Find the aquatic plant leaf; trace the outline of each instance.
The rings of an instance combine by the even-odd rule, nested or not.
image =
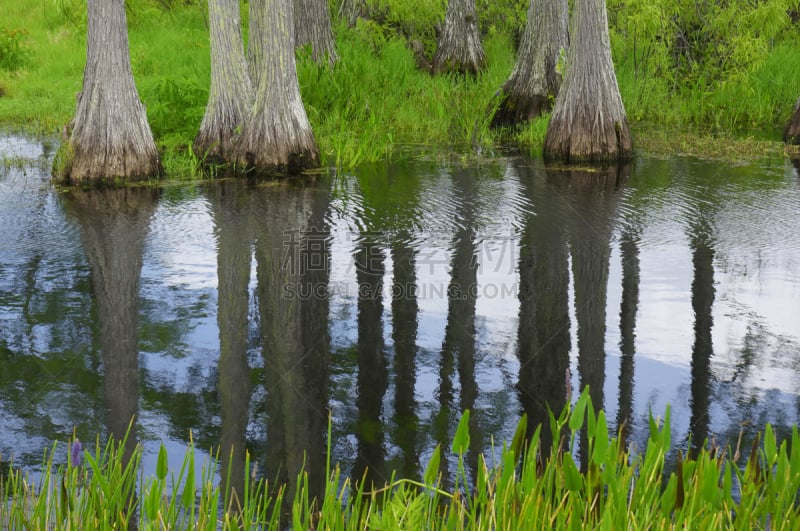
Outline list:
[[[452,452],[458,455],[463,455],[466,451],[470,444],[469,423],[470,412],[467,408],[463,413],[459,422],[452,445]]]
[[[184,508],[188,510],[194,506],[195,500],[195,472],[193,448],[189,448],[191,450],[187,453],[188,463],[184,488],[181,499]]]
[[[594,445],[592,457],[593,462],[598,465],[606,464],[609,445],[609,434],[605,414],[603,410],[601,410],[598,415],[594,437]]]
[[[583,426],[586,408],[590,399],[588,393],[588,386],[581,395],[572,410],[569,420],[569,427],[574,432],[580,430]]]
[[[167,475],[168,470],[167,459],[167,452],[165,447],[162,442],[159,449],[157,460],[156,474],[159,480],[164,481]]]
[[[576,492],[582,490],[583,486],[583,478],[574,461],[570,453],[565,453],[563,457],[563,465],[566,487],[571,492]]]
[[[764,449],[768,464],[770,466],[774,465],[777,458],[777,448],[775,436],[772,426],[768,423],[765,428],[764,435]]]
[[[511,449],[516,459],[520,459],[523,454],[523,452],[527,430],[527,414],[524,413],[521,417],[517,426],[512,440]]]
[[[435,486],[438,482],[438,477],[441,454],[439,445],[437,445],[433,452],[424,472],[424,481],[427,486]]]

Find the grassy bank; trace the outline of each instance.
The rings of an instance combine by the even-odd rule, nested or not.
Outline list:
[[[529,431],[523,418],[512,441],[489,455],[480,455],[476,478],[468,478],[463,458],[469,445],[468,412],[462,417],[451,447],[460,460],[454,477],[444,483],[439,475],[440,449],[435,449],[420,481],[398,478],[371,492],[343,477],[338,467],[328,464],[326,489],[319,499],[310,499],[307,476],[301,472],[294,494],[247,476],[239,494],[232,494],[229,477],[220,484],[214,480],[215,464],[197,468],[190,448],[180,471],[168,470],[166,450],[162,447],[154,477],[139,477],[140,446],[125,459],[122,444],[69,452],[66,464],[54,469],[53,456],[65,451],[55,445],[44,466],[47,471],[39,482],[29,482],[15,469],[0,471],[0,529],[96,529],[127,528],[135,518],[140,529],[277,529],[289,524],[295,529],[499,529],[584,528],[627,529],[693,528],[704,529],[741,528],[796,529],[800,521],[797,498],[800,481],[800,433],[793,429],[791,444],[777,442],[769,425],[751,448],[713,448],[680,457],[670,473],[665,470],[665,456],[670,450],[669,410],[662,424],[652,418],[646,448],[629,449],[618,437],[610,437],[604,411],[594,412],[586,391],[572,408],[565,409],[557,419],[551,418],[549,429],[558,445],[547,449],[541,445],[541,427]],[[580,445],[583,465],[575,460]]]
[[[500,144],[514,144],[535,155],[540,149],[547,124],[546,117],[516,131],[489,131],[486,109],[513,67],[515,42],[524,23],[526,2],[477,2],[489,69],[477,78],[433,77],[417,69],[407,40],[418,39],[430,54],[436,45],[433,24],[444,16],[444,2],[432,0],[369,0],[371,20],[361,19],[353,28],[334,16],[335,36],[340,61],[332,68],[315,64],[300,50],[298,68],[302,94],[325,164],[349,166],[390,156],[396,146],[418,145],[464,152],[477,148],[485,153]],[[680,137],[682,145],[694,146],[690,154],[716,156],[725,151],[704,140],[722,138],[737,158],[759,157],[764,149],[780,153],[780,132],[790,115],[800,81],[800,46],[790,27],[771,35],[770,45],[736,70],[711,70],[701,65],[691,70],[670,70],[670,50],[656,48],[662,41],[650,34],[650,41],[632,34],[629,26],[641,18],[640,13],[620,13],[620,2],[610,1],[612,44],[621,92],[640,148],[654,154],[673,154],[677,148],[674,142],[664,142],[666,129],[670,139]],[[135,78],[169,174],[177,176],[192,172],[196,163],[189,150],[205,110],[210,74],[206,7],[204,1],[130,0],[128,4],[131,54]],[[6,0],[0,30],[0,126],[40,134],[59,133],[72,117],[81,83],[85,51],[85,4],[79,0]],[[754,139],[764,148],[752,152]],[[333,15],[341,2],[331,1]],[[646,43],[655,51],[642,52]]]

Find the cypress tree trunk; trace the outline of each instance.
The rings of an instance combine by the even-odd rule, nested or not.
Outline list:
[[[261,69],[269,56],[266,41],[266,21],[265,17],[267,0],[249,0],[249,25],[247,55],[248,69],[251,82],[255,87],[259,81]]]
[[[476,74],[484,70],[486,66],[486,59],[478,30],[475,0],[450,0],[447,8],[444,29],[442,33],[432,62],[434,73],[458,72],[466,74]]]
[[[319,64],[327,58],[328,63],[332,66],[338,58],[335,51],[334,40],[327,0],[294,0],[295,14],[294,26],[295,30],[296,46],[300,47],[310,43],[312,48],[312,59]]]
[[[492,127],[516,124],[533,119],[551,108],[560,88],[562,77],[557,67],[561,54],[568,46],[568,4],[566,0],[531,0],[528,11],[526,28],[523,34],[515,67],[502,89],[502,101],[492,121]]]
[[[605,0],[576,0],[573,17],[572,37],[564,83],[557,98],[544,143],[544,157],[550,159],[562,159],[568,162],[593,161],[606,161],[631,158],[632,154],[632,144],[629,127],[618,87],[611,56]]]
[[[338,17],[347,21],[350,28],[354,27],[358,19],[358,18],[366,16],[367,8],[365,0],[341,0],[341,1],[338,13]]]
[[[252,106],[252,89],[244,53],[238,0],[208,0],[210,31],[211,63],[211,86],[205,114],[193,147],[195,155],[201,159],[208,158],[222,162],[231,160],[234,140]]]
[[[800,144],[800,99],[798,99],[792,116],[784,134],[784,139],[786,143],[793,144]]]
[[[251,26],[251,32],[258,28],[263,29],[263,37],[251,36],[251,56],[263,62],[254,65],[258,73],[254,110],[247,120],[235,154],[235,162],[258,173],[270,173],[278,171],[294,172],[317,165],[319,156],[312,130],[302,102],[297,76],[294,47],[293,0],[256,0],[251,3],[251,12],[256,24],[255,28]],[[255,9],[257,3],[262,9]],[[270,53],[261,55],[265,50]]]
[[[71,160],[63,170],[63,179],[74,182],[87,181],[103,181],[116,178],[135,180],[158,175],[160,167],[159,157],[147,119],[145,109],[139,98],[133,77],[130,61],[124,0],[88,0],[88,17],[87,56],[82,91],[79,95],[72,133],[69,142]]]

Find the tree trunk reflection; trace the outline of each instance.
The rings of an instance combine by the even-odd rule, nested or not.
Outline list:
[[[582,391],[587,385],[595,409],[604,408],[605,364],[606,360],[605,343],[607,294],[610,254],[618,187],[624,184],[630,174],[630,165],[623,165],[590,171],[584,170],[548,171],[551,182],[557,182],[559,187],[568,198],[575,213],[569,232],[574,284],[574,301],[577,326],[579,386]],[[581,435],[580,453],[582,466],[586,467],[587,442],[584,431]]]
[[[137,337],[139,314],[139,287],[145,238],[157,203],[158,192],[151,189],[124,188],[89,191],[73,191],[65,199],[65,209],[73,214],[80,227],[81,237],[91,271],[92,289],[97,305],[100,328],[100,343],[104,368],[104,393],[106,409],[106,426],[110,436],[119,441],[128,435],[124,451],[124,463],[128,462],[137,444],[136,427],[129,429],[138,412],[139,386],[139,370]],[[135,526],[135,520],[128,524]]]
[[[561,222],[561,213],[566,205],[555,190],[545,180],[545,172],[525,166],[519,166],[518,171],[523,190],[534,211],[526,217],[520,244],[519,271],[519,293],[520,307],[518,337],[519,375],[517,386],[520,402],[528,418],[528,437],[532,436],[537,426],[541,424],[541,453],[546,457],[553,442],[549,421],[548,408],[557,415],[565,406],[571,342],[568,293],[569,289],[569,263],[566,231]]]
[[[417,431],[419,427],[415,397],[418,312],[416,277],[416,251],[411,247],[405,237],[393,243],[391,249],[394,272],[392,306],[392,322],[394,350],[395,396],[395,417],[394,421],[397,431],[394,437],[404,456],[398,472],[401,477],[414,478],[418,475],[419,465],[419,452],[417,446]]]
[[[209,194],[217,242],[218,294],[218,309],[217,320],[219,329],[220,353],[218,364],[218,393],[220,402],[221,418],[220,452],[221,478],[230,487],[237,499],[242,500],[244,491],[246,447],[246,435],[251,387],[247,355],[248,345],[249,284],[252,252],[250,231],[247,225],[248,191],[245,185],[240,182],[233,181],[216,184]]]
[[[357,349],[358,367],[356,404],[358,411],[357,437],[358,449],[351,475],[354,481],[363,481],[367,490],[384,485],[389,480],[384,469],[386,456],[384,442],[385,435],[381,415],[388,377],[383,334],[383,280],[385,271],[383,250],[369,233],[361,233],[355,258],[356,273],[358,288],[358,340]]]
[[[475,375],[475,328],[478,260],[476,242],[476,217],[475,206],[478,202],[474,170],[464,169],[455,169],[452,179],[459,206],[457,224],[451,245],[451,276],[447,291],[448,299],[448,313],[441,358],[439,390],[440,410],[437,422],[437,439],[445,457],[451,445],[449,426],[466,410],[470,410],[469,426],[470,442],[466,461],[474,476],[478,463],[479,452],[483,449],[478,412],[475,407],[478,391]],[[453,389],[452,377],[454,364],[457,368],[460,387],[460,396],[456,416],[452,415]],[[443,458],[441,464],[443,478],[451,477],[447,470],[447,459]]]
[[[712,311],[715,296],[714,279],[714,252],[712,238],[712,230],[704,219],[692,224],[690,240],[694,275],[691,287],[693,308],[695,316],[694,332],[695,338],[692,351],[691,374],[691,395],[690,404],[691,410],[690,427],[691,449],[696,453],[702,448],[709,435],[710,373],[710,359],[713,354],[712,335],[713,322]]]
[[[619,405],[617,416],[617,428],[624,444],[632,428],[633,406],[633,390],[636,318],[639,300],[639,276],[640,270],[639,259],[638,236],[635,229],[625,229],[621,236],[620,246],[622,266],[622,297],[620,309],[620,345]]]
[[[270,481],[289,485],[285,499],[291,501],[297,486],[297,475],[302,469],[309,475],[310,497],[320,496],[324,483],[325,459],[328,410],[327,405],[327,391],[329,370],[327,283],[329,273],[328,238],[327,229],[322,222],[329,199],[329,191],[310,188],[296,188],[291,184],[282,184],[276,187],[258,187],[252,193],[252,225],[256,241],[257,279],[257,295],[262,327],[264,368],[268,415],[266,469]]]

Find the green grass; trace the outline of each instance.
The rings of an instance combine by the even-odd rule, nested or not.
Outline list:
[[[495,94],[512,69],[515,59],[513,42],[524,22],[526,2],[516,1],[503,4],[481,1],[479,18],[489,69],[477,78],[455,76],[433,77],[417,69],[406,39],[419,38],[428,52],[435,47],[435,34],[429,26],[443,16],[445,3],[438,0],[370,0],[370,9],[380,22],[361,19],[353,29],[334,18],[334,29],[339,62],[332,68],[314,64],[304,51],[299,54],[298,72],[303,98],[325,165],[350,166],[392,157],[399,146],[470,153],[478,149],[485,154],[500,143],[517,146],[534,156],[539,154],[549,118],[544,117],[513,131],[490,131],[487,112]],[[771,151],[779,151],[780,132],[789,118],[800,84],[800,44],[786,32],[770,48],[762,60],[735,78],[705,82],[701,71],[678,83],[664,56],[654,56],[645,64],[630,57],[631,43],[612,27],[612,45],[621,92],[638,145],[655,154],[674,154],[674,143],[662,142],[663,131],[679,131],[699,156],[718,156],[721,151],[702,139],[724,137],[738,157],[758,158],[761,151],[752,151],[752,139],[772,142]],[[210,67],[206,3],[196,0],[132,0],[128,1],[130,50],[135,79],[169,176],[196,178],[200,162],[191,155],[190,147],[201,122],[209,91]],[[81,86],[85,56],[85,4],[79,0],[5,0],[0,35],[0,86],[0,127],[50,135],[61,131],[71,118]]]
[[[538,529],[547,528],[568,529],[757,528],[796,529],[800,521],[797,498],[800,487],[800,434],[795,427],[790,441],[778,442],[769,424],[750,448],[702,448],[695,456],[679,454],[677,463],[667,470],[665,459],[671,448],[668,409],[662,422],[651,417],[646,448],[630,448],[609,432],[604,411],[593,410],[587,390],[580,398],[548,423],[557,445],[544,449],[540,444],[541,426],[529,430],[523,416],[512,441],[480,457],[475,477],[468,477],[464,460],[469,445],[468,410],[462,416],[450,450],[459,458],[454,477],[445,482],[438,472],[442,449],[436,447],[419,481],[394,477],[384,487],[366,491],[363,483],[343,478],[339,467],[328,462],[326,487],[318,500],[310,498],[307,474],[300,472],[295,493],[288,493],[285,486],[271,488],[266,479],[244,478],[243,491],[237,496],[231,494],[230,478],[224,478],[221,485],[213,480],[217,462],[197,467],[191,445],[178,472],[168,469],[166,450],[161,446],[155,476],[140,477],[141,446],[125,458],[125,442],[100,445],[59,467],[52,465],[57,445],[45,457],[44,472],[38,481],[31,481],[12,466],[0,473],[0,529],[125,529],[136,517],[140,529],[278,529],[290,524],[293,529]],[[581,464],[575,459],[580,438],[587,440]]]

